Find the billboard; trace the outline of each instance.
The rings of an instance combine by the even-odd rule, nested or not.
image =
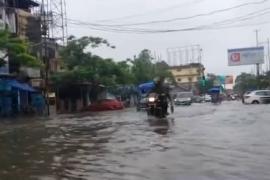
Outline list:
[[[231,66],[249,65],[256,64],[263,64],[264,62],[264,47],[253,47],[249,48],[231,49],[228,50],[228,65]]]

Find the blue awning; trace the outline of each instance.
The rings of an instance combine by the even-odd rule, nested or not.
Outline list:
[[[147,93],[151,91],[155,86],[154,82],[147,82],[149,83],[145,83],[138,86],[138,87],[142,94],[143,93]]]
[[[34,88],[25,83],[21,83],[15,80],[10,80],[9,82],[8,80],[8,85],[12,87],[13,88],[14,88],[25,91],[32,92],[37,92]]]
[[[219,89],[221,88],[215,87],[208,90],[209,93],[220,93],[221,90]]]

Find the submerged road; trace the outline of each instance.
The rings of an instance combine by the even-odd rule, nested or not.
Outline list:
[[[223,104],[215,106],[211,104],[194,104],[189,107],[177,107],[176,112],[165,121],[158,121],[152,118],[150,120],[144,112],[137,113],[135,109],[128,109],[121,111],[92,114],[82,114],[58,116],[49,121],[37,121],[0,124],[0,180],[7,180],[270,180],[270,105],[243,105],[239,102],[224,102]]]

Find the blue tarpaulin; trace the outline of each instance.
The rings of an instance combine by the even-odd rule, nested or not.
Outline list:
[[[16,80],[6,80],[7,85],[11,86],[11,87],[16,89],[25,91],[30,92],[37,92],[36,90],[29,85],[25,83],[21,83]]]
[[[208,93],[220,93],[221,90],[220,87],[215,87],[210,89],[209,88]]]
[[[149,83],[145,83],[138,86],[139,89],[141,93],[147,93],[151,91],[155,86],[154,82],[147,82]]]

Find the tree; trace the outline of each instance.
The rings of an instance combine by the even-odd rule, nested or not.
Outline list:
[[[136,84],[143,83],[148,81],[153,80],[154,76],[154,65],[152,62],[153,58],[151,57],[151,53],[149,50],[145,49],[141,51],[137,58],[133,59],[135,60],[130,62],[132,62],[132,73],[133,73],[135,78],[135,82]]]
[[[253,90],[257,88],[258,84],[258,82],[256,76],[252,74],[244,73],[242,73],[238,76],[237,77],[235,82],[234,91],[235,91],[242,94],[243,93],[246,91],[251,90]]]
[[[92,55],[92,53],[88,51],[87,52],[87,48],[96,48],[102,45],[104,45],[108,46],[112,48],[116,48],[115,47],[110,45],[107,40],[97,37],[84,37],[77,39],[73,36],[71,36],[68,41],[68,45],[61,50],[60,55],[61,55],[68,70],[72,70],[78,66],[82,66],[87,65],[92,62],[94,66],[98,59],[100,61],[100,57]]]
[[[169,65],[165,62],[164,61],[155,63],[153,62],[153,58],[151,55],[151,51],[146,49],[144,49],[139,53],[138,57],[133,60],[134,61],[130,60],[130,61],[132,64],[132,72],[135,79],[135,84],[138,84],[153,80],[156,77],[160,77],[169,78],[172,82],[174,79],[173,77],[169,70]]]
[[[17,64],[20,68],[20,66],[35,67],[39,67],[41,66],[41,62],[36,59],[38,58],[36,58],[29,53],[28,48],[28,44],[24,41],[16,37],[14,37],[7,31],[2,31],[1,29],[0,34],[0,51],[4,52],[4,56],[2,57],[0,57],[0,67],[6,64],[5,63],[5,58],[9,57],[10,61],[12,61],[12,63]]]
[[[127,83],[129,78],[129,72],[124,64],[125,63],[117,63],[110,59],[103,59],[103,58],[93,54],[89,50],[96,48],[102,45],[105,45],[112,48],[116,48],[109,44],[108,41],[101,38],[95,37],[84,37],[77,39],[74,37],[69,38],[69,39],[68,45],[61,50],[60,55],[62,56],[63,62],[65,66],[65,71],[57,74],[53,75],[52,79],[55,83],[59,84],[66,83],[83,82],[84,81],[96,83],[100,83],[109,86],[113,86],[119,83]]]

